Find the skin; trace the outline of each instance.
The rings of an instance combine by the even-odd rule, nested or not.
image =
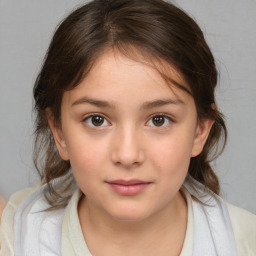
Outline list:
[[[198,121],[195,103],[191,95],[176,86],[166,83],[157,71],[148,65],[128,59],[118,52],[108,51],[101,56],[79,86],[70,91],[64,93],[61,109],[61,117],[62,123],[60,128],[55,126],[49,114],[49,124],[53,133],[60,155],[65,160],[70,160],[73,172],[79,186],[85,196],[79,201],[78,212],[82,230],[88,247],[93,255],[180,255],[185,236],[187,221],[187,210],[186,201],[182,195],[180,189],[187,174],[190,158],[198,155],[202,150],[212,125],[212,120]],[[121,195],[111,188],[108,182],[119,179],[126,180],[137,179],[150,183],[141,192],[135,195]],[[181,74],[172,67],[168,67],[169,75],[177,83],[189,89]],[[103,117],[103,122],[97,127],[93,121],[91,114]],[[160,124],[155,122],[154,114],[158,116]]]

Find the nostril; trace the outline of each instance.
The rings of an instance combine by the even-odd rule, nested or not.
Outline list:
[[[141,165],[141,163],[139,162],[135,162],[131,163],[127,162],[116,162],[115,165],[120,166],[122,166],[126,168],[133,168]]]
[[[141,165],[144,161],[144,156],[143,152],[139,152],[139,150],[131,152],[128,154],[124,152],[116,150],[112,155],[112,161],[115,165],[122,166],[126,168],[130,168],[135,167]]]

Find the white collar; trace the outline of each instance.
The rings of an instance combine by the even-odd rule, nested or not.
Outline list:
[[[62,255],[65,256],[91,256],[84,240],[78,216],[77,207],[81,192],[76,190],[67,207],[63,209],[52,211],[43,211],[49,206],[45,200],[43,195],[44,185],[24,201],[15,214],[14,227],[15,238],[14,241],[14,248],[15,256],[31,255],[52,256]],[[237,256],[235,241],[228,212],[225,202],[218,196],[206,190],[204,186],[188,176],[182,189],[187,201],[188,209],[188,217],[186,234],[182,251],[180,256],[188,256],[192,255],[199,256]],[[198,199],[201,203],[191,199],[191,195]],[[192,189],[191,182],[196,185],[196,190]]]

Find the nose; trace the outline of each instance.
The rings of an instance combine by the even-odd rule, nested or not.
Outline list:
[[[123,167],[127,169],[137,166],[139,166],[144,162],[145,158],[145,153],[143,147],[142,139],[139,133],[136,129],[137,128],[127,127],[120,127],[120,129],[117,129],[114,135],[114,137],[112,143],[111,157],[112,161],[115,165],[118,165]]]

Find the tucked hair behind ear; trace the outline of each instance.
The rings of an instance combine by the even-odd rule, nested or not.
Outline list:
[[[50,204],[54,207],[61,207],[65,206],[73,192],[75,184],[69,161],[63,161],[58,154],[47,120],[46,109],[50,110],[56,125],[61,127],[61,104],[63,93],[77,86],[90,70],[96,60],[105,49],[115,49],[129,57],[141,61],[142,57],[153,62],[161,60],[176,68],[183,76],[189,85],[191,93],[195,101],[199,121],[205,119],[211,119],[215,121],[202,153],[198,156],[191,159],[189,174],[214,192],[218,194],[220,190],[218,178],[212,169],[210,163],[219,153],[225,145],[227,132],[223,118],[216,106],[214,92],[217,82],[217,73],[214,59],[201,31],[196,22],[184,12],[172,4],[161,0],[94,0],[84,5],[73,12],[60,24],[55,33],[48,50],[41,70],[35,82],[34,93],[36,120],[34,156],[35,165],[40,175],[43,184],[48,184],[48,190],[45,195]],[[164,74],[168,79],[168,71]],[[135,54],[140,52],[140,58]],[[221,147],[218,143],[222,143]]]

